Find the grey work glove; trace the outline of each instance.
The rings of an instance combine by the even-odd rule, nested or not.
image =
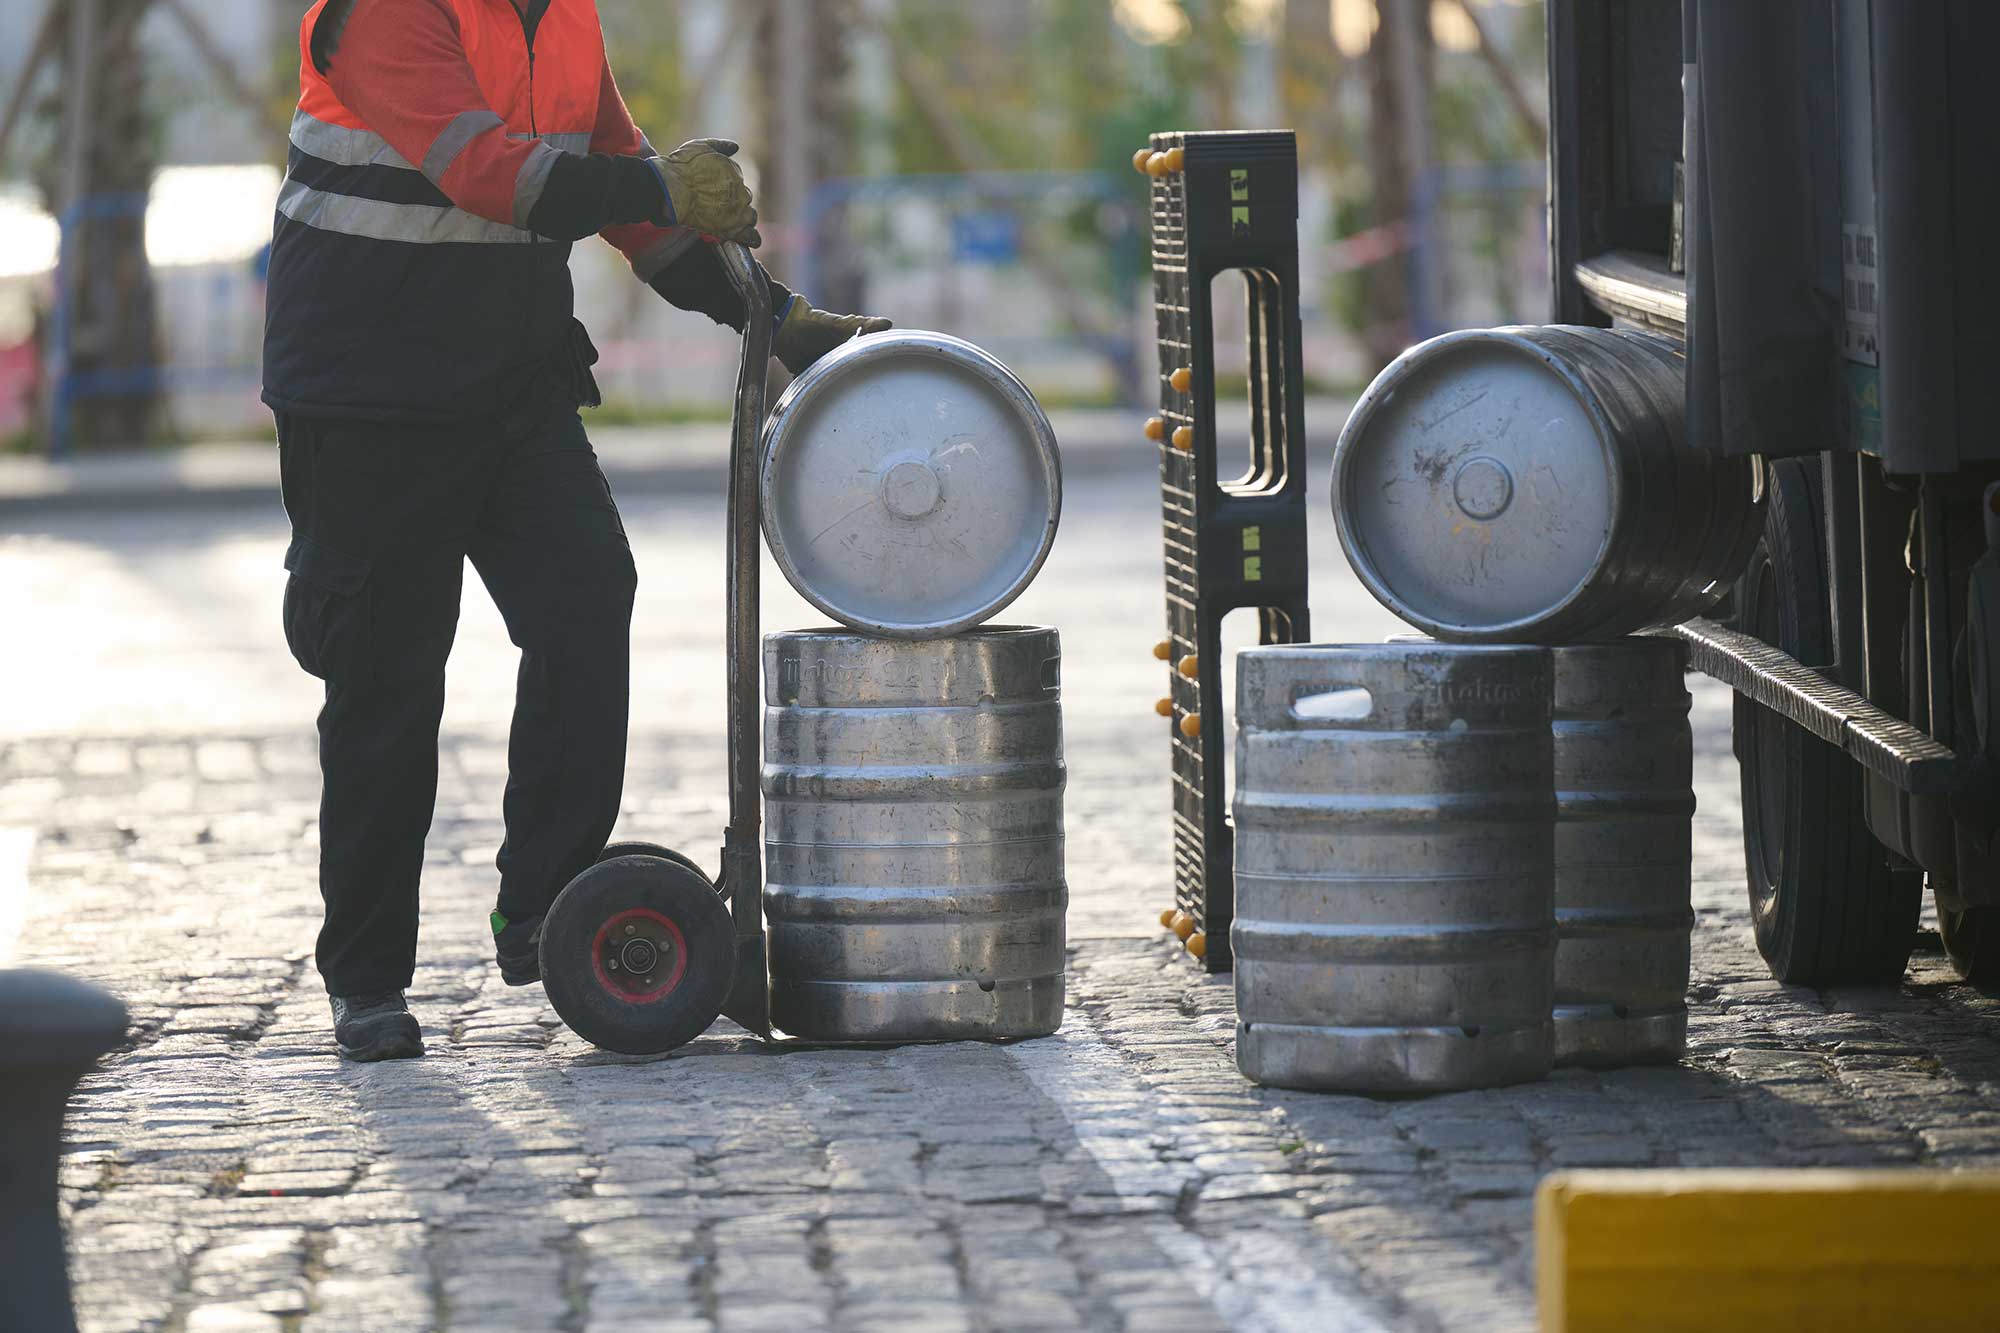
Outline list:
[[[667,224],[688,227],[706,238],[733,241],[755,248],[761,245],[757,212],[739,166],[732,160],[739,147],[734,141],[712,138],[690,141],[651,162],[662,179],[671,206]]]
[[[819,359],[854,337],[888,330],[894,326],[887,318],[854,315],[839,315],[814,308],[802,297],[795,297],[774,337],[773,353],[793,375],[801,374]]]

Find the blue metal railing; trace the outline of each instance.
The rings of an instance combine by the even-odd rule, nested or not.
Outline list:
[[[952,204],[1026,203],[1039,206],[1072,201],[1125,205],[1130,200],[1111,176],[1100,171],[981,171],[958,173],[921,173],[868,177],[838,177],[821,182],[806,197],[799,228],[804,240],[799,257],[796,288],[810,298],[817,289],[828,243],[827,220],[836,209],[858,202],[883,202],[905,197]],[[1124,331],[1107,335],[1078,328],[1075,341],[1108,361],[1120,386],[1136,383],[1136,355],[1132,338]],[[1140,233],[1136,215],[1127,220],[1127,226],[1106,235],[1106,246],[1129,245],[1135,270],[1143,260],[1138,249]]]
[[[82,285],[76,270],[76,251],[83,227],[91,222],[138,217],[143,222],[150,204],[149,191],[106,192],[85,197],[58,215],[59,240],[46,372],[50,383],[47,451],[52,457],[67,457],[73,446],[75,404],[86,400],[151,396],[174,390],[236,387],[257,378],[256,368],[237,365],[177,365],[165,363],[78,371],[73,366],[76,291]]]
[[[1413,244],[1410,261],[1410,295],[1411,331],[1417,342],[1448,331],[1451,326],[1444,311],[1431,308],[1432,279],[1444,263],[1444,243],[1438,227],[1441,203],[1470,196],[1498,196],[1546,191],[1548,177],[1546,161],[1527,160],[1435,165],[1420,174],[1412,203]]]

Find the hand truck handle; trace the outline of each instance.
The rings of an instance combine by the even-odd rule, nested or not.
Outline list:
[[[729,822],[724,849],[723,877],[729,885],[738,937],[743,939],[762,931],[761,804],[761,655],[760,600],[761,518],[760,477],[767,380],[773,334],[770,290],[764,273],[744,245],[723,241],[717,248],[722,265],[746,304],[742,359],[734,400],[728,516],[727,629],[728,701]]]

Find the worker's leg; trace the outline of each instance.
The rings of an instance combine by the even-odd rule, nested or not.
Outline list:
[[[629,642],[636,574],[624,529],[573,402],[557,396],[522,411],[518,427],[511,429],[470,553],[522,653],[510,750],[498,911],[509,922],[525,922],[543,913],[570,878],[590,866],[612,833],[622,795],[629,699]]]
[[[455,634],[466,546],[480,481],[479,449],[467,432],[280,418],[283,495],[294,529],[283,615],[287,639],[301,666],[327,683],[319,724],[323,789],[320,826],[321,888],[327,910],[316,957],[329,993],[349,996],[409,986],[417,941],[418,880],[435,801],[445,666]]]

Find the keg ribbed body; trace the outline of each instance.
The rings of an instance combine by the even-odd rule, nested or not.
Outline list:
[[[1027,1037],[1052,1033],[1061,1023],[1065,953],[1064,787],[1059,638],[1054,629],[992,627],[947,639],[894,640],[830,631],[772,634],[765,639],[766,900],[773,1022],[795,1036],[831,1040],[876,1041]]]
[[[1554,820],[1550,654],[1541,648],[1392,643],[1379,645],[1272,647],[1245,651],[1238,659],[1234,948],[1239,1068],[1256,1082],[1291,1087],[1394,1092],[1487,1086],[1539,1078],[1551,1068]]]
[[[1545,326],[1455,332],[1420,344],[1386,368],[1359,400],[1336,447],[1332,489],[1337,528],[1350,563],[1374,596],[1405,621],[1444,641],[1559,644],[1610,641],[1649,627],[1679,623],[1712,608],[1742,570],[1761,530],[1763,505],[1754,460],[1692,448],[1685,437],[1685,354],[1671,341],[1635,331]]]
[[[1558,812],[1555,839],[1557,937],[1554,1016],[1557,1063],[1604,1066],[1677,1060],[1685,1050],[1691,926],[1692,744],[1682,645],[1674,639],[1638,636],[1619,643],[1554,649],[1553,763]]]

